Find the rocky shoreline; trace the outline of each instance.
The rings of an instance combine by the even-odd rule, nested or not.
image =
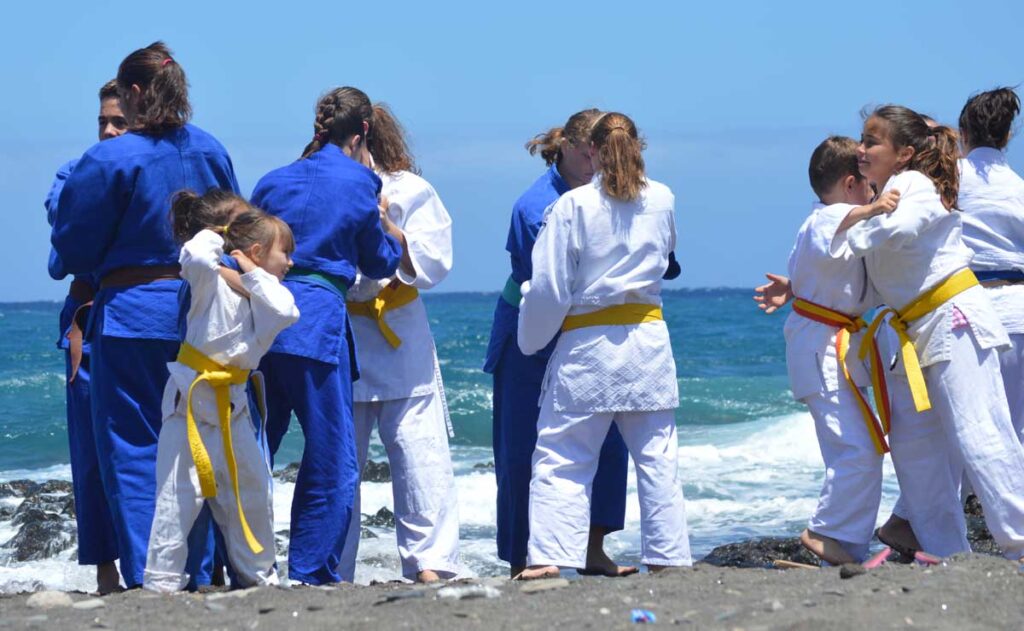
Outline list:
[[[42,583],[7,585],[6,590],[24,593],[0,595],[0,627],[58,626],[62,628],[224,628],[255,629],[260,627],[357,628],[548,628],[552,626],[612,628],[631,625],[651,612],[658,622],[701,628],[744,628],[843,629],[858,626],[920,626],[954,628],[1021,627],[1024,620],[1024,577],[1015,564],[1000,559],[975,502],[967,509],[970,538],[977,554],[953,558],[934,568],[893,562],[851,579],[841,579],[838,568],[773,570],[774,560],[818,565],[795,537],[763,537],[716,547],[695,568],[614,580],[581,578],[567,572],[567,580],[515,583],[502,578],[475,579],[428,587],[398,583],[322,588],[268,588],[161,596],[137,590],[97,599],[87,594],[42,591]],[[70,482],[20,480],[0,483],[0,520],[17,532],[0,546],[0,554],[10,563],[51,558],[75,546],[74,505]],[[376,537],[370,528],[394,528],[393,516],[386,508],[363,518],[363,537]],[[367,468],[367,480],[385,482],[391,479],[385,462]],[[295,478],[294,465],[274,473],[281,482]],[[279,553],[286,552],[288,532],[278,532]]]

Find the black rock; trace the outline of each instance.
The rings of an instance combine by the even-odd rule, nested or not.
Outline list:
[[[298,475],[299,463],[291,463],[284,468],[273,472],[273,477],[282,482],[291,483],[295,483]]]
[[[385,507],[381,507],[376,514],[369,516],[362,522],[364,526],[370,526],[394,528],[395,526],[395,518],[393,513]]]
[[[74,491],[71,482],[62,480],[50,480],[38,485],[33,494],[39,493],[60,494],[70,494]]]
[[[495,463],[492,461],[485,463],[478,463],[474,464],[473,469],[476,470],[495,470]]]
[[[785,560],[810,565],[819,566],[819,559],[804,548],[797,537],[786,538],[778,537],[763,537],[737,543],[725,544],[714,549],[700,562],[722,567],[753,568],[771,568],[775,560]]]
[[[0,484],[0,497],[25,497],[34,493],[40,485],[38,483],[28,480],[14,480]]]
[[[369,539],[378,538],[378,536],[369,529],[365,527],[361,527],[360,535],[360,539]]]
[[[967,499],[964,510],[967,529],[967,537],[973,552],[1001,556],[1001,550],[994,540],[985,522],[983,508],[976,496],[970,495]]]
[[[37,511],[69,517],[74,517],[75,511],[73,494],[60,495],[45,493],[36,493],[25,498],[13,513],[12,518],[15,525],[21,525],[25,523],[24,515],[30,512]]]
[[[868,571],[863,565],[856,563],[845,563],[840,568],[840,578],[847,579],[864,574]]]
[[[20,511],[17,519],[21,526],[17,534],[2,547],[13,550],[10,559],[20,562],[50,558],[76,544],[76,531],[74,522],[59,514],[48,512],[35,508]]]
[[[365,464],[362,474],[362,481],[367,482],[390,482],[392,478],[389,465],[386,461],[376,462],[369,460]]]

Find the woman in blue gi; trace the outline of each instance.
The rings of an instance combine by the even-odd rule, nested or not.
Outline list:
[[[341,87],[326,94],[318,102],[313,139],[299,160],[264,175],[253,192],[251,203],[284,220],[293,230],[297,247],[292,256],[295,265],[283,283],[293,294],[302,318],[280,334],[260,365],[267,382],[268,413],[267,435],[271,453],[276,453],[294,412],[302,428],[305,442],[292,503],[288,570],[291,581],[317,585],[341,581],[338,568],[359,481],[353,422],[353,380],[359,376],[344,295],[354,282],[357,268],[370,279],[387,278],[396,272],[405,240],[385,233],[400,234],[378,205],[382,180],[365,164],[371,164],[366,145],[367,134],[372,134],[373,111],[369,98],[357,88]]]
[[[92,425],[90,391],[89,344],[83,340],[83,330],[96,289],[95,279],[89,274],[74,275],[59,318],[60,332],[58,347],[64,350],[66,363],[66,409],[73,488],[75,499],[79,565],[97,565],[97,591],[103,595],[119,588],[120,578],[115,562],[119,556],[110,513],[100,476]],[[98,137],[102,141],[123,135],[127,130],[127,122],[120,107],[116,80],[110,80],[99,91]],[[62,166],[58,171],[44,204],[51,227],[56,216],[60,194],[68,177],[77,163],[76,158]],[[57,281],[67,277],[60,258],[51,250],[48,268],[51,276]]]
[[[529,535],[528,509],[532,459],[537,437],[537,424],[542,376],[557,339],[533,356],[524,356],[515,343],[520,300],[520,285],[532,277],[531,253],[547,208],[566,192],[589,182],[594,175],[587,150],[590,127],[602,115],[598,109],[587,109],[572,115],[563,128],[555,128],[526,143],[530,153],[539,152],[550,168],[515,202],[506,248],[511,257],[512,273],[497,303],[484,371],[493,374],[493,444],[497,485],[497,533],[498,557],[510,564],[512,577],[525,570]],[[617,428],[613,425],[602,448],[599,467],[594,480],[589,543],[585,573],[621,576],[638,572],[638,567],[619,567],[603,552],[604,535],[623,529],[624,522],[628,452]]]
[[[100,280],[87,327],[91,348],[93,426],[102,479],[116,534],[121,574],[127,587],[141,586],[155,499],[156,446],[161,424],[161,399],[168,374],[167,363],[174,360],[179,346],[177,329],[178,253],[167,220],[172,193],[185,188],[204,191],[213,186],[238,191],[231,160],[222,145],[209,134],[187,123],[191,115],[185,73],[162,42],[131,52],[120,65],[116,83],[130,132],[92,147],[81,158],[67,180],[59,199],[51,241],[68,274],[93,274]]]

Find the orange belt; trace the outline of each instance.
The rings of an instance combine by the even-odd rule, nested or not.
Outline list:
[[[877,452],[883,454],[890,451],[885,438],[891,427],[890,421],[891,416],[881,357],[873,337],[865,338],[865,344],[870,340],[871,348],[871,374],[875,401],[879,414],[880,420],[871,409],[860,389],[853,381],[846,363],[850,334],[865,328],[868,324],[860,317],[855,318],[843,313],[797,297],[793,302],[793,310],[801,316],[837,329],[835,345],[837,361],[842,370],[843,376],[854,395],[868,429]]]

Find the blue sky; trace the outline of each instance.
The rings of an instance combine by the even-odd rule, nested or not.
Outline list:
[[[590,105],[630,114],[648,140],[648,173],[675,190],[682,276],[669,287],[753,286],[765,270],[783,270],[793,236],[813,200],[805,177],[810,150],[830,132],[858,136],[862,107],[890,102],[904,104],[954,124],[966,97],[979,90],[1024,82],[1019,30],[1024,18],[1022,3],[996,1],[974,6],[958,2],[763,3],[563,2],[524,0],[498,5],[476,2],[292,2],[282,3],[165,2],[161,3],[58,2],[6,4],[0,31],[0,80],[6,95],[0,120],[0,187],[5,245],[0,252],[0,301],[61,298],[66,284],[51,281],[45,272],[48,232],[42,202],[56,168],[95,142],[96,91],[127,53],[158,38],[167,41],[190,78],[196,123],[216,135],[230,151],[245,194],[262,174],[295,158],[311,136],[314,103],[321,93],[337,85],[353,85],[390,104],[406,126],[425,177],[435,185],[454,218],[455,268],[440,290],[499,290],[509,270],[504,246],[511,204],[544,168],[521,147],[528,138]],[[1010,163],[1024,172],[1024,147],[1010,145]]]

